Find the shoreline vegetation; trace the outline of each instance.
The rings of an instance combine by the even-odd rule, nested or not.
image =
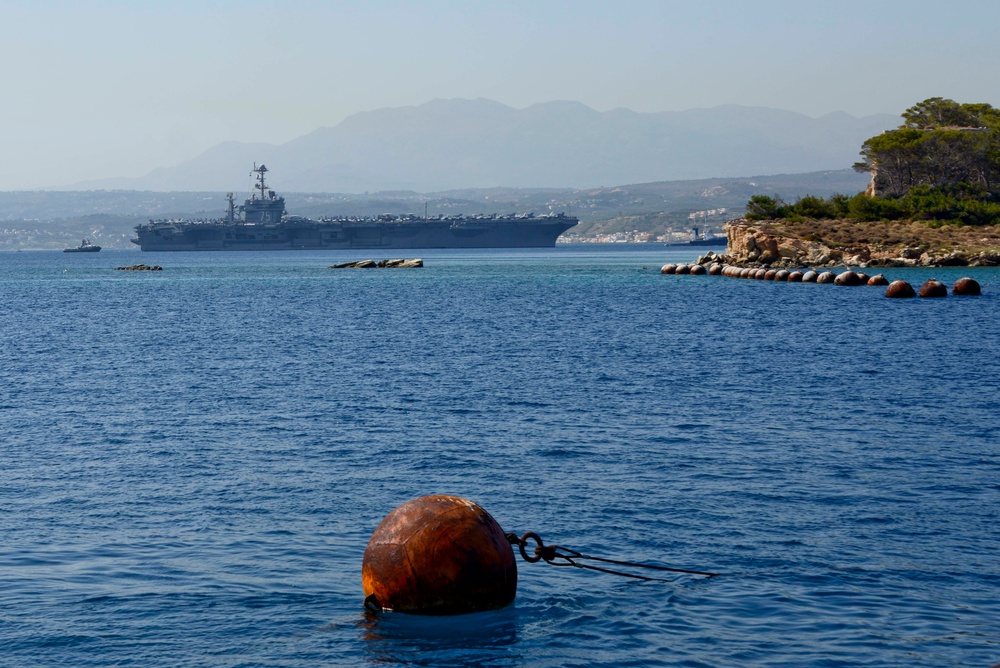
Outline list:
[[[745,218],[726,222],[729,261],[742,265],[777,266],[1000,266],[1000,111],[985,103],[963,104],[941,98],[930,98],[902,112],[903,125],[864,141],[854,170],[872,175],[867,190],[852,197],[837,194],[825,199],[808,195],[791,204],[777,196],[755,195],[748,200]]]

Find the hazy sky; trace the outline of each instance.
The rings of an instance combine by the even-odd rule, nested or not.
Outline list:
[[[622,106],[640,112],[689,109],[730,103],[788,109],[816,117],[840,109],[856,116],[898,112],[931,95],[1000,106],[1000,1],[879,0],[826,2],[795,0],[670,0],[340,1],[179,0],[112,2],[0,1],[0,55],[5,64],[0,111],[0,190],[56,186],[90,178],[141,175],[156,167],[177,164],[224,140],[281,143],[359,112],[389,106],[419,105],[435,98],[489,98],[517,108],[552,100],[577,100],[601,112]]]

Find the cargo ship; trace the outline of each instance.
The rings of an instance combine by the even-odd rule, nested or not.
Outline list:
[[[203,221],[181,220],[159,220],[136,226],[136,237],[130,240],[144,251],[316,250],[365,249],[458,248],[508,248],[553,247],[559,235],[577,224],[579,219],[561,213],[540,215],[529,214],[421,217],[416,215],[383,215],[375,217],[340,217],[313,219],[287,215],[284,198],[277,195],[265,182],[266,166],[254,164],[255,190],[242,206],[236,206],[233,193],[227,193],[228,211],[225,218]]]

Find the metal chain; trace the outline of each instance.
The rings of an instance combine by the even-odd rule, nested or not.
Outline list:
[[[589,564],[578,563],[579,560],[588,560],[635,568],[640,568],[712,577],[718,576],[718,573],[705,572],[603,558],[587,555],[574,550],[554,545],[546,546],[540,536],[534,532],[527,532],[519,537],[513,533],[506,533],[505,536],[511,545],[517,545],[523,559],[531,564],[542,560],[556,566],[570,566],[648,581],[672,582],[666,579],[646,576],[609,569]],[[535,543],[533,554],[529,555],[527,548],[530,541]]]

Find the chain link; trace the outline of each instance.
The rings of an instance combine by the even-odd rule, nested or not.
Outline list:
[[[577,563],[577,560],[589,560],[634,568],[641,568],[713,577],[720,574],[705,572],[595,557],[570,549],[554,545],[546,546],[540,536],[534,532],[526,532],[519,537],[513,532],[504,534],[511,545],[517,545],[522,558],[529,563],[535,563],[542,560],[556,566],[570,566],[612,574],[641,580],[671,582],[671,580],[646,576],[614,570],[593,565]],[[529,555],[527,548],[531,541],[535,544],[533,554]]]

